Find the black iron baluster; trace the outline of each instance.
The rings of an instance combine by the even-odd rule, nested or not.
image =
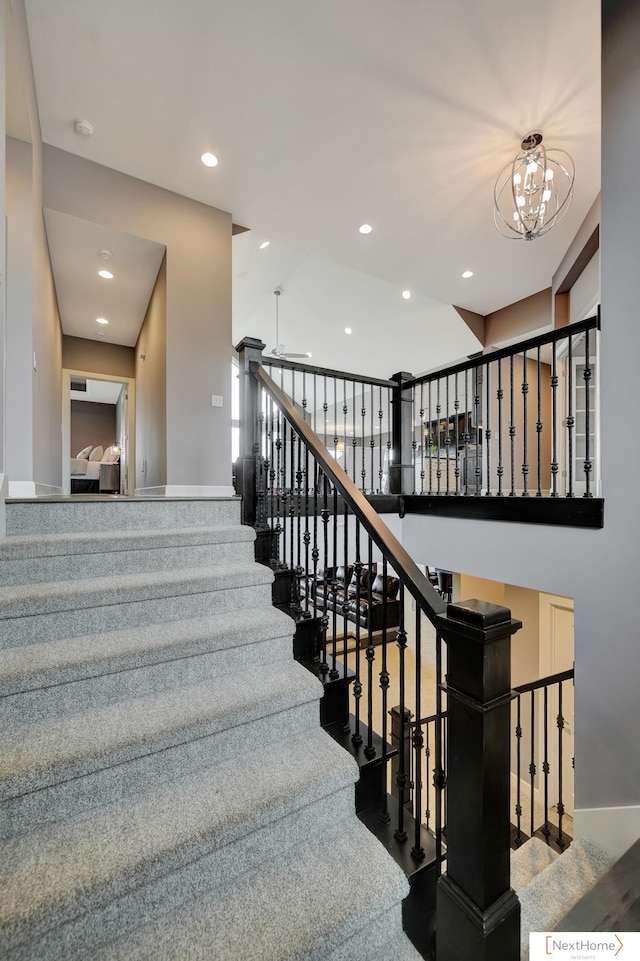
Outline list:
[[[317,425],[317,377],[314,371],[313,378],[313,427],[314,433],[318,434]]]
[[[348,617],[349,611],[349,587],[350,583],[349,570],[349,508],[345,498],[343,505],[343,523],[344,527],[343,538],[343,553],[344,575],[343,586],[344,584],[343,602],[341,608],[343,616],[342,654],[343,668],[346,675],[348,654],[347,650],[348,644],[349,621]],[[349,724],[349,712],[347,707],[343,722],[343,732],[348,733],[350,729]]]
[[[478,385],[479,373],[479,368],[476,366],[473,373],[474,383],[474,418],[473,425],[475,433],[475,466],[474,470],[475,478],[475,495],[479,496],[481,492],[481,430],[479,412],[481,398]]]
[[[303,470],[305,486],[304,497],[304,533],[303,537],[305,557],[304,572],[304,579],[305,588],[304,592],[305,602],[305,617],[310,617],[309,606],[309,553],[311,540],[311,536],[309,524],[309,500],[310,496],[309,479],[309,449],[305,444],[304,471]]]
[[[420,464],[421,494],[424,494],[425,490],[424,482],[425,476],[425,447],[427,435],[425,431],[425,416],[423,394],[423,381],[420,384]]]
[[[398,791],[398,823],[394,835],[397,841],[404,842],[407,838],[407,834],[404,828],[405,798],[407,787],[407,774],[405,768],[405,743],[407,718],[405,714],[405,655],[407,643],[407,636],[404,626],[404,585],[400,582],[399,593],[399,625],[396,637],[397,645],[399,649],[399,693],[400,707],[399,730],[400,750],[396,780],[396,784]],[[415,673],[420,674],[419,665]],[[386,593],[386,575],[384,579]]]
[[[356,647],[355,658],[355,678],[353,688],[353,693],[355,704],[355,730],[351,740],[355,746],[361,744],[363,739],[360,733],[360,703],[362,695],[361,670],[361,645],[360,641],[361,633],[360,619],[362,566],[360,548],[360,521],[354,517],[355,527],[355,561],[354,565],[355,587],[355,643]]]
[[[433,494],[433,472],[432,467],[433,439],[431,429],[431,425],[438,422],[433,419],[432,396],[432,382],[429,380],[428,389],[429,426],[429,494]]]
[[[517,779],[516,788],[516,803],[515,807],[516,819],[516,830],[515,841],[518,846],[522,843],[521,822],[522,815],[521,792],[521,756],[522,738],[521,709],[521,698],[518,694],[516,701],[516,709],[517,713],[515,733],[516,735],[516,775]]]
[[[523,403],[523,462],[522,466],[523,484],[523,492],[522,496],[529,496],[528,489],[528,475],[529,471],[528,456],[528,425],[527,421],[528,405],[528,395],[529,391],[527,361],[527,353],[525,349],[523,353],[523,381],[522,385]]]
[[[333,440],[334,452],[334,458],[337,463],[337,447],[339,438],[337,432],[338,428],[337,421],[338,416],[337,399],[337,380],[335,377],[333,381],[334,391],[334,436]]]
[[[374,480],[375,476],[374,467],[374,453],[375,449],[374,430],[374,388],[371,384],[370,391],[370,431],[371,431],[369,444],[370,450],[370,456],[371,462],[369,483],[370,481],[370,491],[373,495],[375,491],[375,484]]]
[[[277,565],[278,553],[278,546],[276,529],[277,515],[275,511],[276,493],[276,476],[277,478],[275,458],[276,454],[275,421],[275,408],[272,400],[269,396],[270,448],[269,490],[268,499],[268,507],[270,519],[270,527],[271,531],[270,540],[270,549],[271,565],[274,569]]]
[[[491,441],[492,437],[491,422],[491,393],[490,376],[491,364],[487,363],[485,369],[486,404],[485,421],[485,448],[487,485],[486,496],[491,496]]]
[[[322,634],[321,671],[326,674],[329,670],[329,665],[327,659],[327,633],[329,621],[328,612],[329,576],[328,572],[329,566],[329,547],[328,528],[330,513],[328,506],[328,478],[322,471],[318,476],[321,477],[323,505],[321,512],[321,519],[323,526],[323,603],[321,624]]]
[[[445,785],[443,730],[442,691],[443,676],[442,665],[442,638],[438,631],[436,637],[436,709],[435,732],[435,761],[433,779],[435,791],[435,829],[436,851],[436,875],[440,876],[442,869],[443,813],[443,793]]]
[[[301,402],[303,419],[306,423],[307,417],[307,409],[308,403],[306,393],[306,372],[307,371],[303,370],[302,375],[302,398]]]
[[[550,497],[558,497],[557,482],[557,478],[559,467],[557,456],[557,392],[558,384],[557,367],[556,342],[554,341],[552,345],[552,367],[551,386],[552,408],[551,433],[552,447],[551,478],[552,479]]]
[[[347,397],[347,384],[345,380],[343,380],[343,427],[343,444],[344,462],[343,466],[346,473],[348,473],[347,433],[347,416],[348,412]]]
[[[415,716],[416,720],[413,732],[413,747],[415,755],[414,774],[413,780],[414,786],[414,803],[413,807],[415,831],[414,836],[414,843],[411,853],[414,860],[419,862],[424,859],[425,853],[421,843],[422,777],[422,761],[423,737],[421,715],[421,609],[416,602],[415,635],[415,655],[416,673],[415,696]]]
[[[588,498],[592,497],[591,488],[591,479],[592,463],[590,459],[590,384],[592,373],[590,365],[590,333],[588,329],[585,333],[585,362],[583,370],[583,377],[585,385],[585,457],[583,466],[585,477],[585,492],[582,497]]]
[[[440,384],[440,378],[438,378],[436,384],[436,413],[437,435],[437,460],[436,467],[437,493],[441,494],[441,421]]]
[[[429,721],[427,720],[425,724],[425,737],[426,741],[425,748],[425,765],[426,777],[425,781],[426,799],[425,824],[427,831],[430,831],[431,810],[430,803],[430,796],[431,798],[429,775],[430,760],[432,752],[431,750],[430,733]],[[416,810],[419,818],[420,813],[416,805]]]
[[[337,601],[337,569],[338,565],[337,554],[337,546],[338,492],[335,486],[333,488],[333,561],[332,584],[332,638],[331,669],[329,675],[331,679],[336,679],[340,676],[337,667],[337,610],[338,606]]]
[[[537,418],[536,423],[537,445],[537,484],[536,497],[542,497],[541,482],[541,443],[543,426],[541,418],[541,350],[539,345],[537,351]]]
[[[544,758],[542,767],[544,778],[544,823],[542,829],[544,836],[548,838],[550,834],[549,821],[548,815],[549,809],[549,799],[548,795],[549,783],[549,775],[550,769],[548,761],[548,687],[545,685],[543,689],[543,722]]]
[[[323,441],[325,448],[327,445],[327,416],[328,412],[327,391],[327,380],[325,374],[323,377]]]
[[[510,361],[510,424],[509,428],[510,444],[510,470],[511,484],[509,496],[515,496],[515,439],[516,429],[514,421],[514,355],[512,354],[509,359]]]
[[[565,846],[562,823],[565,810],[563,802],[563,733],[565,724],[562,699],[563,683],[561,680],[558,684],[558,714],[557,718],[558,736],[558,801],[557,805],[558,819],[558,831],[557,844],[562,850]]]
[[[449,412],[449,377],[447,377],[445,383],[445,400],[446,418],[445,437],[444,441],[445,445],[445,460],[446,482],[445,488],[446,494],[450,494],[449,475],[449,459],[451,440],[451,428]]]
[[[565,496],[570,497],[574,497],[573,486],[573,433],[575,422],[573,414],[573,373],[572,342],[572,335],[570,334],[568,340],[568,415],[566,419],[568,435],[568,463],[567,468],[568,486]]]
[[[361,421],[361,446],[362,450],[361,457],[361,478],[362,484],[361,488],[365,495],[367,491],[366,478],[367,474],[365,464],[365,441],[366,425],[365,423],[367,410],[365,404],[365,385],[361,384],[362,392]]]
[[[532,689],[531,693],[531,715],[530,738],[530,763],[529,767],[530,781],[530,837],[534,836],[534,785],[536,772],[535,755],[535,693]]]
[[[365,755],[369,758],[375,757],[376,749],[373,745],[373,667],[375,655],[371,630],[368,628],[368,633],[366,653],[367,667],[367,744],[364,750]],[[368,610],[371,611],[373,600],[372,596],[373,574],[373,544],[370,535],[368,535],[368,555],[367,559],[368,579],[367,598]]]
[[[304,473],[302,469],[302,444],[301,437],[297,434],[297,467],[296,472],[297,498],[297,550],[295,574],[297,587],[296,591],[295,606],[300,611],[300,586],[303,570],[301,562],[302,558],[302,482],[304,477]],[[307,543],[307,560],[308,562],[308,540]],[[307,535],[308,533],[308,517],[307,519]],[[307,503],[307,497],[304,502]]]
[[[382,760],[383,782],[384,786],[382,804],[378,817],[382,823],[388,823],[390,819],[388,808],[388,797],[386,789],[387,779],[387,729],[388,691],[390,679],[387,667],[388,616],[387,592],[384,588],[382,604],[382,660],[380,678],[380,685],[382,696]],[[382,565],[383,585],[387,584],[387,560],[383,555]],[[404,742],[401,742],[401,756],[404,751]]]
[[[352,478],[355,485],[356,479],[357,442],[356,410],[355,381],[352,384],[352,426],[353,430],[352,443],[352,455],[353,459],[352,466]]]
[[[468,495],[468,477],[469,471],[468,466],[469,462],[468,458],[470,434],[470,425],[469,421],[470,417],[468,395],[468,371],[464,370],[464,430],[463,434],[464,454],[464,494]]]
[[[383,484],[383,465],[382,442],[382,425],[384,413],[383,414],[382,386],[379,389],[379,407],[378,411],[379,427],[379,471],[378,469],[379,485],[378,492],[382,494]]]
[[[454,406],[455,428],[455,465],[454,472],[456,489],[454,494],[458,495],[461,493],[460,486],[460,459],[459,410],[460,406],[458,382],[458,374],[456,371],[455,378],[455,395]]]
[[[412,396],[411,412],[412,436],[412,461],[413,493],[416,493],[416,466],[418,454],[418,446],[417,435],[418,429],[416,413],[416,394],[414,389]]]
[[[284,566],[284,549],[281,544],[281,537],[283,530],[280,520],[282,507],[282,484],[281,461],[281,450],[283,457],[281,430],[281,415],[278,409],[276,422],[277,424],[277,431],[275,443],[276,451],[276,481],[277,482],[275,511],[276,517],[274,553],[280,567]],[[282,547],[283,558],[280,557]]]
[[[296,583],[297,567],[298,567],[294,550],[294,546],[296,542],[295,533],[295,516],[296,512],[295,493],[295,455],[296,447],[294,429],[290,425],[290,481],[289,490],[290,494],[289,501],[290,529],[290,569],[291,573],[290,584],[291,598],[290,602],[293,609],[296,605],[295,587]],[[298,550],[299,548],[299,536],[298,538]],[[298,534],[299,532],[299,521],[298,523]]]
[[[387,389],[387,445],[386,443],[387,451],[387,493],[390,488],[389,480],[391,460],[392,440],[391,394],[391,390]]]
[[[283,567],[287,568],[287,528],[288,506],[287,471],[287,421],[282,416],[282,477],[283,485],[281,502],[282,508],[282,561]],[[293,566],[291,559],[291,567]]]
[[[497,469],[498,485],[497,496],[503,496],[503,489],[502,491],[504,470],[503,459],[503,442],[502,419],[502,406],[504,394],[502,386],[502,360],[500,359],[497,366],[498,372],[498,385],[497,389],[498,411],[498,465]]]

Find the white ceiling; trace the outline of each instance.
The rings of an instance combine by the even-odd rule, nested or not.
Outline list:
[[[87,391],[70,390],[70,398],[74,400],[115,405],[117,402],[124,383],[99,380],[86,379],[86,383]]]
[[[127,346],[135,346],[165,250],[163,245],[45,208],[44,215],[63,332],[69,335],[92,339],[100,339]],[[101,279],[97,272],[102,269],[107,269],[115,275],[112,280]],[[108,262],[100,256],[102,250],[108,250],[113,256]],[[97,316],[109,320],[109,325],[96,324]]]
[[[76,0],[25,0],[44,141],[231,212],[235,222],[304,255],[291,276],[329,284],[308,294],[316,309],[296,320],[299,328],[312,323],[304,346],[288,334],[286,346],[316,351],[311,338],[324,327],[326,337],[347,287],[346,274],[317,269],[319,260],[353,270],[353,307],[367,323],[369,302],[384,288],[373,286],[363,307],[364,274],[398,291],[408,287],[425,316],[435,316],[434,303],[454,303],[484,314],[548,286],[565,250],[599,190],[600,0],[540,0],[533,6],[508,0],[420,0],[324,0],[320,3],[201,0],[111,0],[108,5]],[[575,200],[563,223],[534,243],[507,241],[492,226],[492,195],[495,178],[530,128],[542,128],[547,145],[568,149],[576,163]],[[410,344],[414,328],[404,326],[409,312],[393,315],[394,334]],[[92,121],[96,131],[89,140],[74,133],[73,121],[80,116]],[[388,347],[390,316],[385,313],[385,326],[369,331],[383,351]],[[271,278],[254,309],[267,313],[274,285]],[[198,157],[210,149],[221,159],[217,168],[205,169]],[[342,341],[333,343],[333,365],[341,361]],[[364,220],[375,228],[366,238],[356,230]],[[466,267],[476,272],[469,282],[459,277]],[[446,323],[439,336],[444,347],[448,329]],[[447,352],[457,357],[455,342]]]

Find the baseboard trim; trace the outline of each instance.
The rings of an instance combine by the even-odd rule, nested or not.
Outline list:
[[[36,482],[35,486],[36,496],[40,497],[47,496],[59,496],[63,495],[63,488],[60,486],[48,485]]]
[[[162,486],[143,488],[137,488],[134,496],[192,497],[236,497],[235,489],[230,485],[226,486],[220,485],[162,485]]]
[[[575,838],[585,836],[591,839],[614,857],[619,858],[640,836],[640,805],[584,809],[576,809],[574,813]]]
[[[0,538],[5,537],[6,535],[6,505],[5,501],[8,496],[8,478],[6,474],[0,474]]]
[[[9,480],[8,485],[8,498],[29,498],[36,497],[36,484],[32,481],[13,481]]]

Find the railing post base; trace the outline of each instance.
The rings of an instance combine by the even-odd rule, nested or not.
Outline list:
[[[436,939],[438,961],[470,959],[477,961],[518,960],[520,956],[520,903],[513,890],[509,890],[483,912],[446,873],[439,880],[437,887],[437,906]]]
[[[447,643],[447,705],[448,725],[447,748],[447,873],[438,881],[436,909],[437,961],[519,961],[520,904],[510,885],[510,835],[509,816],[510,774],[511,636],[522,626],[506,608],[475,600],[448,605],[446,617],[440,617],[441,633]]]

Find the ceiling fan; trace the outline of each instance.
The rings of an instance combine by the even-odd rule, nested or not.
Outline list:
[[[279,298],[282,293],[282,289],[278,287],[273,291],[275,298],[275,312],[276,334],[276,346],[270,352],[271,355],[279,358],[292,358],[296,359],[303,358],[310,358],[312,353],[296,353],[286,352],[284,345],[279,343],[279,316],[278,312]]]

